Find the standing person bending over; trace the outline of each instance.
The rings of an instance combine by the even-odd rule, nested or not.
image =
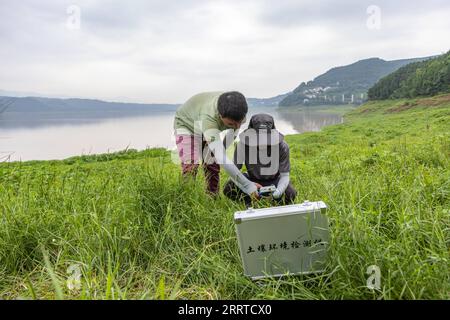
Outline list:
[[[240,170],[244,163],[247,170],[246,177],[259,185],[266,186],[275,185],[276,189],[272,196],[278,202],[292,203],[295,199],[296,195],[296,191],[290,181],[290,165],[289,146],[284,140],[283,135],[276,130],[273,117],[267,114],[256,114],[251,118],[248,129],[240,134],[240,139],[235,149],[233,161]],[[249,207],[252,199],[238,189],[232,180],[228,180],[224,188],[224,194],[229,198],[233,200],[244,200]]]
[[[245,120],[248,109],[245,97],[240,92],[207,92],[194,95],[178,109],[175,116],[174,125],[177,149],[181,162],[183,177],[196,176],[200,162],[202,160],[207,184],[207,191],[213,195],[217,195],[219,191],[219,174],[221,165],[235,184],[242,192],[250,197],[258,198],[258,185],[248,180],[240,171],[231,160],[226,157],[224,144],[228,139],[222,143],[219,135],[221,131],[233,129],[232,133],[236,134],[241,125]]]

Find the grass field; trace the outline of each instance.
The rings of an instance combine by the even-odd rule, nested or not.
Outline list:
[[[214,200],[205,195],[203,177],[187,185],[180,182],[180,170],[166,150],[129,151],[106,155],[76,157],[64,160],[0,164],[0,297],[4,299],[51,299],[55,298],[78,299],[412,299],[450,299],[450,180],[449,165],[450,143],[450,95],[423,99],[370,102],[348,113],[344,124],[327,127],[322,132],[288,136],[287,140],[291,147],[292,179],[298,191],[298,202],[322,200],[329,206],[331,240],[326,272],[322,274],[272,279],[254,282],[243,276],[232,218],[234,211],[244,208],[222,197]],[[367,268],[375,264],[381,269],[381,290],[374,290],[366,288]],[[77,278],[78,270],[81,286],[70,289],[66,286],[68,277]]]

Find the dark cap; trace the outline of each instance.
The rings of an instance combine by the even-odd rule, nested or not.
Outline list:
[[[283,135],[276,130],[274,120],[272,116],[268,114],[260,113],[252,116],[249,123],[248,129],[244,130],[240,135],[240,140],[246,145],[252,147],[262,147],[278,145],[283,139]]]

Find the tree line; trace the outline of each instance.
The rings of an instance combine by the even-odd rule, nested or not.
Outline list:
[[[382,78],[372,87],[368,91],[368,96],[369,100],[378,100],[402,98],[413,98],[419,96],[430,96],[442,93],[450,92],[450,51],[447,53],[432,59],[419,62],[414,62],[400,68],[396,71]]]

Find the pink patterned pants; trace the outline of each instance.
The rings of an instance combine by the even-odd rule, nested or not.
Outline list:
[[[206,142],[201,137],[192,135],[176,135],[176,143],[181,163],[182,173],[184,177],[193,176],[194,178],[197,174],[200,163],[202,163],[207,184],[207,191],[215,196],[219,192],[220,172],[220,167],[216,162],[213,155],[207,146]]]

